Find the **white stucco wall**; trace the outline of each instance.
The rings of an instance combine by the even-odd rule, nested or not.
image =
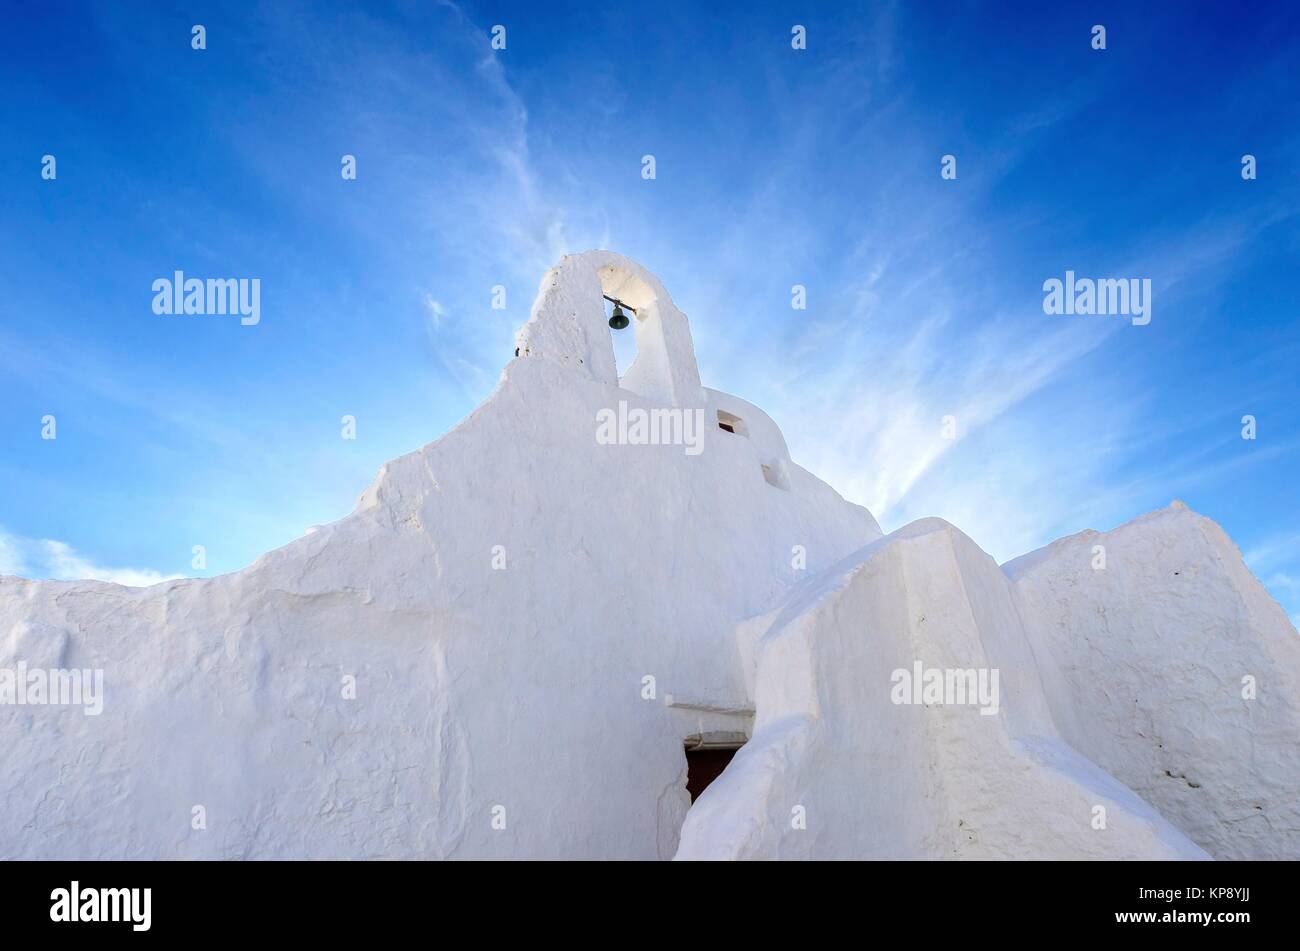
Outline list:
[[[1000,570],[970,539],[940,520],[922,520],[884,539],[874,518],[791,461],[780,428],[752,403],[701,386],[687,321],[657,279],[632,261],[606,251],[568,256],[548,272],[496,391],[447,435],[384,466],[351,513],[228,575],[131,589],[104,583],[0,579],[0,667],[102,668],[105,710],[0,704],[0,858],[263,858],[1202,857],[1211,854],[1296,857],[1297,635],[1215,525],[1181,510],[1140,519],[1107,535],[1112,569],[1090,574],[1075,538]],[[891,704],[889,672],[919,659],[932,666],[1001,668],[1001,711]],[[618,408],[703,413],[700,453],[675,445],[598,444],[597,415]],[[688,814],[683,739],[695,733],[754,731],[752,740]],[[601,295],[635,306],[638,359],[619,381]],[[1261,701],[1247,707],[1231,696],[1240,673],[1258,673]],[[743,434],[717,428],[719,409],[743,420]],[[790,828],[791,806],[806,807],[807,829]],[[1107,808],[1107,830],[1092,827],[1096,805]]]
[[[929,518],[897,531],[794,589],[781,607],[744,625],[738,630],[752,674],[757,713],[754,736],[686,817],[679,859],[869,858],[887,859],[1016,858],[1196,859],[1206,854],[1132,792],[1061,741],[1053,724],[1035,659],[1013,603],[1009,583],[992,559],[951,525]],[[893,670],[910,670],[917,661],[934,668],[999,669],[999,710],[986,716],[975,705],[896,705],[891,696]],[[1104,809],[1105,828],[1095,825],[1098,807]]]
[[[107,697],[101,717],[59,707],[0,707],[6,766],[0,781],[0,855],[7,857],[672,857],[685,811],[683,736],[739,719],[666,706],[665,695],[735,697],[745,693],[732,630],[739,619],[764,609],[799,574],[791,567],[791,546],[804,545],[809,572],[819,570],[880,535],[873,517],[810,477],[783,491],[765,482],[750,445],[709,424],[700,455],[690,456],[680,446],[596,445],[595,416],[602,407],[659,405],[615,384],[599,271],[617,257],[602,253],[563,261],[547,278],[515,359],[490,399],[442,439],[386,465],[353,512],[227,576],[132,589],[96,582],[0,581],[0,666],[16,660],[105,669]],[[693,355],[670,375],[676,396],[695,378],[695,405],[703,402]],[[206,807],[208,830],[191,830],[191,808]],[[341,677],[357,677],[357,699],[341,698]],[[642,699],[642,677],[655,677],[656,698]],[[491,826],[494,806],[505,807],[506,829]],[[492,569],[495,546],[503,546],[506,569]],[[657,289],[661,318],[672,302]],[[690,342],[669,332],[672,348]]]
[[[1145,798],[1217,858],[1300,858],[1300,637],[1282,609],[1247,569],[1238,550],[1219,526],[1178,502],[1111,531],[1079,533],[1007,564],[1006,569],[1037,649],[1057,675],[1057,688],[1048,694],[1056,719],[1069,742]],[[1244,678],[1253,678],[1254,698],[1246,698]],[[1098,568],[1098,545],[1105,555],[1105,568]]]

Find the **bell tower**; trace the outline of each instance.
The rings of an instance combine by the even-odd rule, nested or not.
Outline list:
[[[529,320],[516,336],[518,358],[549,358],[661,404],[676,406],[698,406],[705,402],[687,319],[675,306],[665,288],[648,270],[624,256],[605,250],[566,256],[545,274]],[[615,364],[610,323],[605,318],[605,299],[616,301],[632,313],[629,319],[637,344],[637,357],[620,381]]]

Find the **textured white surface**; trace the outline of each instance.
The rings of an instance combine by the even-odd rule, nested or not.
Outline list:
[[[691,809],[683,831],[678,858],[1035,858],[1204,858],[1206,854],[1131,792],[1062,742],[1052,723],[1037,666],[1011,597],[1010,585],[993,560],[950,524],[928,518],[901,529],[795,589],[783,606],[739,630],[750,646],[757,713],[754,736]],[[996,668],[1001,671],[999,712],[988,717],[969,705],[895,705],[890,698],[891,670],[911,668],[916,659],[936,668]],[[1093,828],[1094,808],[1105,809],[1106,828]],[[796,828],[795,815],[801,809],[804,828]]]
[[[794,580],[791,546],[805,545],[809,570],[819,570],[880,535],[871,515],[792,464],[788,491],[767,484],[753,441],[709,427],[702,454],[688,457],[681,446],[596,445],[595,413],[618,402],[652,405],[601,375],[613,371],[612,348],[593,271],[569,258],[556,271],[576,272],[571,285],[545,285],[525,340],[566,339],[577,351],[538,348],[511,363],[493,396],[444,438],[385,466],[353,512],[227,576],[133,589],[97,582],[0,581],[0,667],[15,662],[105,669],[105,710],[98,718],[70,708],[0,706],[0,854],[7,857],[578,856],[671,858],[688,803],[682,737],[737,718],[667,709],[664,695],[745,697],[732,630],[739,619],[761,610]],[[190,829],[192,806],[207,808],[208,830]],[[357,677],[357,699],[341,698],[342,677]],[[642,677],[656,677],[656,699],[642,700]],[[506,829],[491,827],[496,805],[506,807]],[[504,547],[505,570],[491,568],[497,545]]]
[[[1213,523],[1178,513],[1194,530],[1165,528],[1163,513],[1110,533],[1122,541],[1105,578],[1079,575],[1070,539],[1014,569],[1015,585],[970,540],[944,523],[926,519],[883,540],[874,518],[791,461],[779,428],[751,403],[701,386],[686,320],[652,274],[608,251],[567,257],[545,275],[515,358],[488,400],[442,439],[385,465],[349,517],[317,529],[233,575],[132,589],[105,583],[0,579],[0,664],[104,669],[104,714],[90,718],[74,707],[0,705],[0,858],[586,857],[1202,857],[1183,831],[1215,854],[1299,854],[1296,845],[1296,635]],[[935,666],[999,666],[1004,700],[996,717],[968,708],[891,705],[888,672],[918,659]],[[595,415],[618,405],[705,411],[703,452],[690,456],[678,445],[597,445]],[[749,732],[755,737],[686,817],[684,737]],[[618,384],[601,293],[635,306],[638,358]],[[1262,702],[1242,709],[1227,696],[1241,670],[1259,675]],[[745,435],[717,429],[718,410],[741,417]],[[791,806],[806,806],[807,830],[789,829]],[[1090,809],[1105,805],[1109,829],[1093,830]],[[1194,581],[1166,578],[1167,561],[1184,565]],[[194,807],[206,810],[206,829],[191,827]],[[356,678],[356,699],[342,696],[347,676]]]
[[[1217,858],[1300,858],[1300,638],[1284,612],[1246,568],[1235,545],[1215,523],[1177,503],[1105,533],[1086,532],[1060,540],[1005,566],[1038,650],[1058,677],[1049,697],[1058,724],[1070,744],[1140,794]],[[1243,677],[1255,678],[1256,698],[1243,698]],[[1092,568],[1097,545],[1105,548],[1105,569]]]

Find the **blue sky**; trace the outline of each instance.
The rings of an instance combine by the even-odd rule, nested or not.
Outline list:
[[[1108,528],[1178,498],[1222,523],[1293,618],[1300,612],[1300,299],[1300,9],[1293,4],[639,4],[419,3],[109,4],[9,5],[0,54],[0,573],[132,581],[235,570],[315,524],[345,516],[383,461],[437,438],[491,392],[546,267],[567,252],[612,247],[656,271],[691,321],[704,382],[759,403],[782,425],[795,459],[874,512],[888,531],[925,514],[949,518],[1001,561],[1079,529]],[[179,268],[191,276],[260,278],[262,323],[154,315],[151,283]],[[1071,270],[1082,276],[1150,278],[1153,322],[1043,314],[1042,282]],[[1258,180],[1242,181],[1242,154],[1257,156]],[[957,156],[957,180],[939,177],[941,155]],[[340,178],[341,155],[357,156],[357,180]],[[207,27],[207,50],[190,49],[193,23]],[[807,50],[790,49],[794,23],[807,26]],[[357,417],[357,440],[340,439],[342,415]],[[208,570],[191,570],[192,545],[207,548]],[[793,284],[807,286],[807,310],[790,308]],[[492,25],[506,26],[506,50],[489,49]],[[40,439],[42,416],[57,417],[57,440]],[[1106,25],[1107,50],[1092,50],[1090,28]],[[41,180],[42,155],[56,156],[57,179]],[[1258,438],[1240,438],[1244,414],[1257,417]],[[507,287],[507,309],[490,309],[495,284]],[[657,178],[641,179],[642,155],[655,155]],[[949,414],[960,438],[937,438]]]

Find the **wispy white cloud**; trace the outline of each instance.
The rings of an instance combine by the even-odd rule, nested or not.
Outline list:
[[[441,329],[442,318],[446,315],[446,308],[427,292],[423,294],[423,303],[428,316],[428,325],[434,333]]]
[[[4,575],[72,581],[79,580],[95,580],[115,583],[131,587],[146,587],[160,582],[179,579],[184,575],[166,575],[153,569],[104,567],[83,556],[67,543],[50,539],[38,540],[26,539],[0,531],[0,575]]]
[[[1243,560],[1255,571],[1264,571],[1278,564],[1292,561],[1300,549],[1300,533],[1285,533],[1266,538],[1244,553]]]
[[[128,568],[114,568],[97,565],[79,554],[69,545],[60,541],[46,540],[42,542],[45,551],[46,567],[50,577],[59,580],[93,580],[110,582],[132,587],[144,587],[164,581],[180,579],[182,575],[166,575],[150,569]]]
[[[875,85],[876,110],[863,119],[863,138],[890,143],[889,161],[861,169],[861,178],[879,183],[859,197],[858,229],[819,262],[799,263],[799,247],[817,247],[827,235],[802,226],[798,214],[773,223],[770,192],[800,194],[798,177],[814,160],[797,129],[775,139],[764,159],[771,180],[736,211],[716,259],[710,258],[710,283],[723,289],[698,311],[726,313],[731,295],[768,271],[808,283],[809,310],[799,313],[770,303],[738,347],[706,325],[694,330],[703,368],[721,368],[726,385],[770,411],[784,430],[796,460],[874,513],[887,530],[926,515],[941,515],[959,525],[999,559],[1012,557],[1062,534],[1119,523],[1140,514],[1162,492],[1164,505],[1184,491],[1252,463],[1248,460],[1152,454],[1151,416],[1140,388],[1107,383],[1138,368],[1134,356],[1158,337],[1157,331],[1086,319],[1054,319],[1042,314],[1040,282],[1057,272],[1024,273],[1027,253],[1041,263],[1054,257],[1023,245],[1042,210],[1031,207],[994,216],[984,201],[1039,143],[1098,96],[1098,89],[1081,83],[1063,103],[1008,119],[1003,135],[984,145],[995,157],[941,199],[910,171],[933,151],[924,116],[906,103],[907,93]],[[1169,236],[1154,234],[1111,246],[1093,262],[1107,274],[1154,276],[1158,321],[1169,321],[1197,283],[1223,271],[1272,220],[1245,211]],[[1190,409],[1186,418],[1161,414],[1162,433],[1205,422]],[[813,132],[838,120],[809,106]],[[950,415],[958,438],[945,440],[941,426]],[[1067,233],[1060,254],[1078,254]]]
[[[23,576],[27,575],[26,562],[19,549],[18,540],[0,531],[0,575]]]
[[[936,511],[919,511],[911,495],[950,452],[968,456],[946,473],[944,495],[952,508],[977,511],[980,505],[962,506],[958,499],[983,497],[993,472],[981,470],[976,461],[999,448],[982,439],[974,451],[963,453],[968,440],[997,423],[1008,412],[1044,388],[1103,341],[1102,335],[1068,329],[1029,339],[1012,325],[973,335],[965,334],[942,319],[919,322],[909,336],[902,336],[847,373],[842,371],[818,378],[811,374],[782,418],[804,455],[806,464],[850,498],[869,507],[887,527]],[[1017,444],[1007,462],[1012,472],[1040,472],[1049,462],[1032,447]],[[921,507],[930,507],[938,500],[928,491],[922,493]],[[944,420],[950,416],[956,438],[947,438]],[[955,365],[950,361],[955,349],[963,358]]]

